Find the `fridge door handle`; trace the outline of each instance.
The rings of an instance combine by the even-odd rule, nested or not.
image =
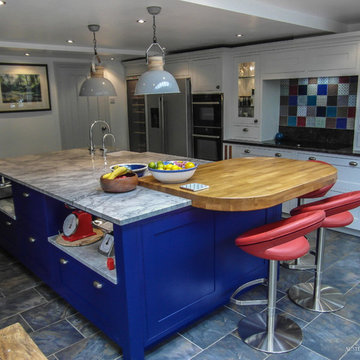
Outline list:
[[[214,139],[218,139],[222,138],[220,136],[212,135],[206,135],[196,134],[192,134],[193,137],[205,138]]]

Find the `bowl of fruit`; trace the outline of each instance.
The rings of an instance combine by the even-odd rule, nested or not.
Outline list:
[[[117,164],[110,166],[110,168],[112,171],[119,167],[125,167],[131,170],[132,170],[132,172],[136,173],[138,177],[142,177],[144,174],[147,168],[147,166],[146,164],[138,163],[130,163],[126,164]]]
[[[120,166],[110,172],[105,174],[100,177],[100,184],[103,191],[113,193],[118,193],[127,192],[135,189],[138,183],[138,177],[136,173],[124,166]]]
[[[148,169],[154,177],[154,178],[163,183],[181,183],[186,181],[192,177],[197,169],[198,165],[192,162],[188,161],[179,161],[176,160],[172,161],[166,161],[150,162],[148,165]]]

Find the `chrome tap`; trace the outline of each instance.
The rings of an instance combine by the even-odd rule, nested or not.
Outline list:
[[[103,137],[102,142],[103,154],[105,158],[106,156],[107,150],[105,146],[105,140],[107,136],[108,138],[108,136],[112,137],[114,145],[115,147],[115,136],[111,133],[105,133]]]
[[[90,146],[89,150],[91,155],[93,155],[95,152],[95,147],[93,141],[93,128],[95,124],[100,123],[104,124],[108,130],[108,133],[110,133],[111,129],[110,130],[110,125],[105,121],[101,120],[97,120],[93,122],[90,127],[89,134],[90,142]]]

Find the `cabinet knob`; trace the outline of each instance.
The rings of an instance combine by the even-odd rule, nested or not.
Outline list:
[[[244,132],[248,132],[249,131],[248,128],[243,128],[242,131]]]
[[[308,160],[316,160],[316,157],[312,156],[308,157]]]
[[[96,281],[95,282],[94,280],[93,285],[96,289],[101,289],[103,286],[100,282]]]
[[[220,89],[220,85],[218,85],[217,84],[216,89]]]
[[[11,223],[13,222],[7,221],[5,222],[6,226],[10,226],[13,224]]]
[[[29,237],[28,239],[30,243],[35,243],[36,241],[37,240],[33,237]]]
[[[254,119],[254,123],[258,123],[258,119]]]
[[[350,161],[349,164],[351,166],[356,166],[359,164],[355,161]]]
[[[245,149],[244,152],[245,153],[249,154],[251,152],[250,149]]]
[[[22,193],[23,197],[27,198],[30,197],[30,194],[26,192],[24,192]]]
[[[280,153],[275,153],[275,157],[282,157],[282,154]]]
[[[59,258],[61,259],[59,260],[62,265],[66,265],[68,262],[69,261],[63,258]]]

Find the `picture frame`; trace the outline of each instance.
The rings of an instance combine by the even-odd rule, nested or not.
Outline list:
[[[51,104],[49,88],[48,73],[46,64],[32,64],[10,63],[0,63],[0,113],[11,112],[38,111],[46,111],[51,110]]]

